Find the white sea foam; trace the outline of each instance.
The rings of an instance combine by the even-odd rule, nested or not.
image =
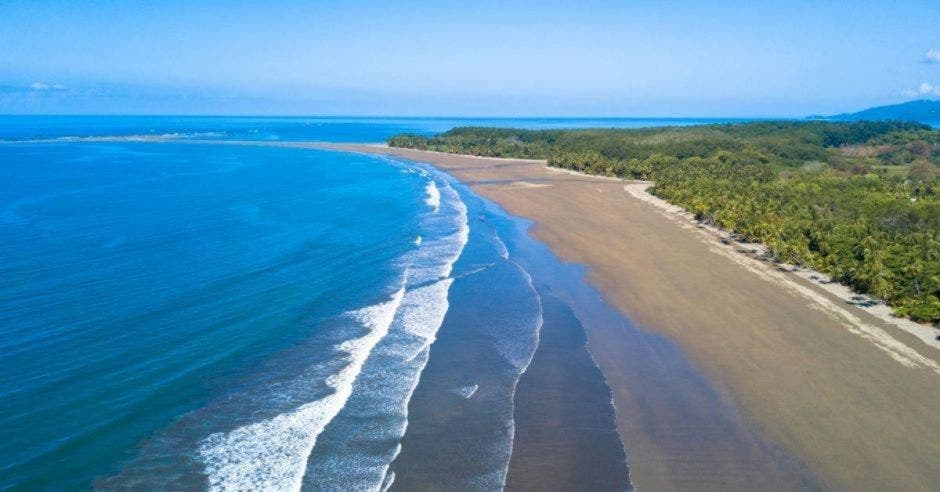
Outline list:
[[[478,389],[479,385],[475,384],[474,385],[464,386],[459,387],[454,389],[454,393],[463,398],[468,399],[473,396]]]
[[[400,444],[384,453],[374,453],[374,444],[400,440],[407,427],[407,407],[428,359],[429,352],[448,309],[448,290],[453,281],[450,274],[469,237],[467,210],[458,193],[448,183],[429,181],[427,204],[435,209],[422,219],[421,245],[398,260],[404,271],[405,283],[390,301],[348,314],[369,330],[366,335],[340,344],[337,349],[346,354],[347,366],[326,379],[326,384],[335,391],[328,396],[301,406],[290,412],[225,433],[212,434],[201,443],[199,450],[212,490],[238,489],[299,490],[309,469],[314,483],[335,484],[344,489],[379,490],[394,483],[394,472],[388,468],[400,451]],[[331,429],[360,429],[329,437],[349,440],[339,449],[325,449],[310,461],[318,437],[332,421]],[[371,415],[370,425],[360,421],[366,415]],[[365,447],[357,441],[373,441]],[[388,420],[391,425],[377,423]]]
[[[526,371],[533,358],[539,343],[540,333],[543,323],[543,311],[541,297],[534,285],[531,275],[520,265],[512,260],[507,260],[510,265],[517,270],[526,281],[528,289],[531,293],[535,317],[531,319],[527,313],[521,314],[522,301],[514,301],[519,308],[520,313],[503,315],[501,326],[485,328],[493,339],[495,347],[500,356],[516,370],[520,375]]]
[[[388,393],[387,388],[363,389],[375,395],[372,398],[376,408],[388,408],[392,415],[399,415],[400,426],[396,429],[389,429],[396,439],[401,439],[407,430],[408,422],[408,404],[418,385],[422,373],[428,362],[431,346],[449,308],[448,292],[453,279],[447,278],[432,284],[411,290],[406,295],[402,302],[400,321],[402,343],[397,348],[401,357],[398,363],[384,370],[391,374],[399,373],[397,379],[399,389],[404,390],[402,394]],[[379,480],[378,484],[391,483],[394,479],[394,470],[390,470],[390,465],[402,450],[400,442],[387,461],[378,468],[374,476]],[[463,244],[446,267],[448,272],[462,249]],[[365,484],[357,489],[376,489],[375,484]],[[382,405],[382,402],[393,405]]]
[[[385,478],[383,484],[381,488],[381,492],[387,492],[391,487],[394,483],[395,479],[395,474],[393,470],[392,472],[388,473]]]
[[[336,348],[347,354],[348,365],[327,379],[327,384],[335,390],[332,394],[270,419],[241,427],[227,433],[212,434],[203,441],[199,449],[199,454],[205,463],[210,487],[215,490],[300,490],[307,460],[315,445],[318,436],[342,409],[352,393],[353,386],[373,348],[386,335],[405,296],[404,285],[386,302],[349,313],[350,317],[360,322],[368,331],[364,336],[344,342]]]
[[[541,329],[544,323],[544,312],[541,297],[534,285],[533,279],[529,272],[516,262],[511,261],[520,271],[526,279],[529,288],[535,297],[538,307],[538,314],[532,334],[533,338],[531,344],[525,352],[524,358],[525,362],[522,366],[521,371],[523,373],[527,370],[533,358],[540,341],[540,335]]]
[[[456,191],[445,181],[443,193],[447,207],[451,209],[452,231],[446,235],[427,242],[425,247],[413,253],[411,264],[415,266],[423,264],[424,268],[411,268],[408,282],[421,283],[436,279],[443,279],[409,291],[403,299],[401,313],[401,331],[417,338],[417,348],[414,340],[401,346],[405,349],[400,367],[406,382],[405,393],[399,399],[400,405],[397,411],[401,413],[402,425],[397,431],[398,439],[405,435],[408,423],[408,404],[418,384],[429,357],[430,349],[449,308],[448,293],[453,280],[449,278],[454,264],[460,256],[469,238],[469,225],[466,206]],[[400,451],[400,446],[381,471],[382,483],[388,482],[388,474],[394,479],[394,471],[389,471],[389,466]]]
[[[526,279],[527,283],[537,302],[538,312],[532,331],[529,345],[521,348],[521,350],[513,350],[515,357],[506,358],[519,370],[519,376],[526,372],[533,359],[540,342],[541,330],[544,324],[544,308],[541,297],[534,285],[531,275],[520,265],[514,261],[507,260],[517,267]],[[499,481],[501,488],[505,488],[511,456],[514,448],[515,428],[514,416],[509,419],[509,436],[504,467],[499,472]],[[515,401],[516,389],[520,378],[516,378],[512,387],[510,399],[511,415],[515,415]],[[500,351],[506,357],[507,351]]]
[[[18,140],[1,139],[0,143],[10,143],[15,144],[34,143],[72,142],[70,143],[89,142],[93,143],[106,142],[160,142],[187,139],[199,139],[221,137],[227,134],[223,132],[172,132],[160,134],[153,133],[141,134],[114,135],[69,136]]]
[[[497,245],[499,249],[499,256],[505,260],[509,260],[509,253],[508,249],[506,245],[503,241],[499,234],[494,232],[494,238]]]
[[[437,331],[441,324],[449,306],[447,299],[449,288],[453,280],[448,278],[431,284],[408,291],[402,303],[402,315],[400,321],[400,327],[408,333],[419,338],[422,343],[414,347],[408,347],[408,351],[403,353],[405,362],[411,361],[425,350],[435,341]]]
[[[453,281],[450,274],[468,239],[469,231],[466,206],[456,191],[445,181],[438,181],[441,204],[438,213],[429,211],[421,218],[422,246],[407,253],[400,261],[407,268],[406,281],[407,289],[388,334],[375,349],[355,385],[353,394],[346,406],[330,427],[330,449],[312,453],[306,482],[319,484],[327,488],[345,490],[380,490],[394,480],[390,466],[400,451],[400,441],[408,427],[408,405],[428,361],[430,350],[449,308],[448,293]]]
[[[436,184],[433,180],[430,180],[426,186],[426,190],[427,196],[425,202],[428,206],[432,207],[435,212],[439,211],[441,203],[441,197],[440,192]]]

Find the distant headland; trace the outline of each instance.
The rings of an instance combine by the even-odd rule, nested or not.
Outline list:
[[[880,120],[913,121],[925,123],[933,123],[940,122],[940,100],[929,100],[925,99],[890,105],[874,107],[852,113],[845,113],[829,116],[813,115],[808,119],[816,119],[842,121],[871,121]]]

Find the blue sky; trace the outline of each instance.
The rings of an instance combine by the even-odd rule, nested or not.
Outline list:
[[[0,5],[0,113],[428,115],[759,116],[795,116],[846,111],[918,98],[940,98],[940,6],[937,1],[675,2],[582,1],[546,2],[434,1],[241,2],[31,1],[4,0]]]

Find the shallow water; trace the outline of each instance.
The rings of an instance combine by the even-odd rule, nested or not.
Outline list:
[[[513,471],[517,460],[535,459],[560,472],[577,470],[567,486],[589,487],[595,490],[622,490],[629,487],[626,459],[614,423],[614,412],[604,378],[584,349],[584,332],[575,318],[556,315],[563,304],[551,297],[548,302],[537,285],[539,275],[553,274],[548,268],[534,273],[521,266],[523,245],[534,243],[520,224],[458,183],[453,183],[464,195],[471,216],[471,239],[455,268],[456,277],[451,293],[452,305],[431,351],[431,358],[409,407],[409,426],[402,443],[402,451],[391,467],[395,477],[393,490],[435,489],[492,490],[507,484],[507,475],[519,477],[509,487],[523,483],[534,489],[551,485],[554,474],[531,469]],[[581,351],[582,366],[567,365],[544,354],[547,344],[564,347],[567,356]],[[552,435],[553,453],[527,446],[518,449],[517,442],[528,443],[545,431]],[[532,249],[524,254],[535,254],[541,258],[524,258],[530,263],[558,263],[548,252]],[[578,409],[578,415],[555,413],[548,402],[567,403]],[[565,373],[553,388],[538,385],[547,375]],[[547,418],[554,426],[538,429]],[[587,400],[571,400],[584,395]]]

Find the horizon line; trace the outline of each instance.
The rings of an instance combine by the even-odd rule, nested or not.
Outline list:
[[[194,117],[217,118],[286,118],[360,119],[375,118],[413,119],[504,119],[508,120],[517,119],[556,119],[560,120],[573,119],[619,120],[688,120],[692,119],[701,120],[793,120],[822,117],[818,115],[798,116],[602,116],[584,115],[570,116],[548,115],[408,115],[382,114],[322,114],[300,115],[276,114],[173,113],[0,113],[0,117],[102,117],[106,116],[115,117]]]

